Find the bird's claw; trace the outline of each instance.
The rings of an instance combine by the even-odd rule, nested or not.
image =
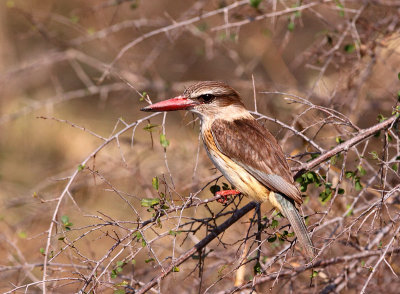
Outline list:
[[[218,202],[224,204],[227,202],[228,198],[228,196],[235,196],[240,194],[240,192],[236,190],[221,190],[223,191],[218,191],[214,194],[217,196],[221,196],[221,198],[217,199]]]

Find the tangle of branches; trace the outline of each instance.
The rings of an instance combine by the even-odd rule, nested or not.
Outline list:
[[[0,10],[2,26],[0,41],[9,45],[0,50],[0,151],[0,196],[5,209],[2,213],[0,288],[5,293],[176,293],[238,293],[244,291],[283,293],[338,293],[350,290],[362,293],[369,291],[396,293],[399,286],[400,176],[400,91],[399,58],[400,4],[396,1],[310,0],[306,1],[266,0],[211,1],[199,0],[182,4],[163,1],[135,1],[127,0],[61,4],[47,0],[38,6],[10,0]],[[180,93],[195,80],[225,80],[241,93],[251,113],[277,137],[287,155],[295,179],[306,200],[301,209],[319,254],[310,262],[303,254],[287,221],[275,210],[262,216],[258,204],[240,196],[221,204],[215,191],[231,188],[207,158],[198,134],[198,119],[183,113],[153,113],[146,116],[138,110],[148,103]]]

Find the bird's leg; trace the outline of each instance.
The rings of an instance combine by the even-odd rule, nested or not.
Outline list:
[[[218,191],[214,194],[217,196],[222,196],[217,201],[224,204],[225,203],[227,202],[227,197],[229,196],[238,195],[242,192],[240,192],[237,190],[221,190],[223,191]]]

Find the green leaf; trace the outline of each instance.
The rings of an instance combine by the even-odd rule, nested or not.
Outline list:
[[[293,20],[290,20],[288,24],[287,29],[292,32],[293,32],[295,28],[295,24]]]
[[[111,276],[110,274],[111,278],[116,278],[117,277],[117,273],[116,270],[112,270],[111,272]]]
[[[152,185],[155,190],[158,190],[159,188],[159,182],[158,177],[153,177],[152,180]]]
[[[353,44],[346,44],[344,47],[344,49],[347,53],[351,53],[355,51],[355,45]]]
[[[379,157],[376,151],[374,151],[370,152],[370,153],[373,159],[379,159]]]
[[[344,7],[342,3],[338,0],[334,1],[336,2],[336,5],[339,9],[339,15],[340,17],[344,17]]]
[[[384,115],[380,114],[379,114],[377,118],[378,122],[382,122],[386,120],[387,119]]]
[[[69,217],[67,215],[63,215],[61,218],[62,223],[64,224],[69,223]]]
[[[311,153],[310,155],[312,160],[313,159],[317,158],[322,154],[319,153]]]
[[[145,263],[149,263],[154,261],[154,258],[149,258],[145,260]]]
[[[346,179],[347,178],[351,178],[355,175],[353,171],[346,171],[345,174]]]
[[[311,275],[311,278],[317,277],[318,275],[318,271],[314,270],[313,271]]]
[[[396,114],[396,117],[399,117],[400,115],[400,105],[397,105],[395,109],[393,109],[392,114],[392,115]],[[400,90],[398,93],[398,102],[400,102]]]
[[[17,233],[18,237],[22,239],[26,239],[27,237],[27,233],[25,231],[21,231]]]
[[[115,294],[126,294],[125,290],[121,289],[118,289],[113,292]]]
[[[262,1],[263,0],[249,0],[250,5],[255,8],[257,9],[260,4]]]
[[[277,237],[275,234],[274,236],[270,237],[267,239],[269,243],[272,243],[276,241]]]
[[[180,271],[179,267],[174,266],[172,270],[172,272],[179,272]]]
[[[130,9],[134,10],[138,8],[139,4],[139,0],[133,0],[130,5]]]
[[[400,71],[398,74],[398,78],[400,81]]]
[[[122,261],[117,261],[117,263],[116,263],[118,267],[122,267],[125,263]]]
[[[342,139],[341,138],[339,135],[338,138],[337,136],[335,140],[336,142],[336,143],[340,144],[344,142],[346,142]]]
[[[331,188],[332,183],[329,183],[325,184],[325,189],[319,194],[320,200],[323,203],[327,202],[332,196],[332,192],[333,192]]]
[[[141,200],[141,206],[144,207],[152,207],[159,204],[160,200],[161,199],[155,198],[144,198],[142,199]]]
[[[262,270],[261,265],[259,261],[256,261],[258,262],[254,265],[253,270],[253,271],[255,275],[263,273],[262,272]]]
[[[358,165],[357,168],[361,176],[364,176],[366,174],[366,170],[360,165]]]
[[[159,126],[160,125],[152,124],[149,123],[142,129],[149,132],[155,131],[153,129]]]
[[[140,98],[139,97],[139,101],[144,101],[147,95],[147,92],[143,92]]]
[[[397,172],[398,170],[398,164],[396,163],[392,165],[392,169]]]
[[[74,225],[69,221],[69,217],[65,215],[64,214],[61,218],[61,222],[63,223],[65,229],[69,231],[70,230],[72,229],[70,227]]]
[[[314,183],[316,187],[319,187],[321,185],[320,176],[314,172],[310,171],[308,172],[303,174],[302,176],[297,178],[296,181],[300,183],[300,191],[302,192],[306,192],[307,190],[307,186],[310,184]]]
[[[124,280],[120,283],[115,284],[116,286],[125,287],[129,285],[129,282],[125,280]]]
[[[46,254],[45,253],[45,249],[44,248],[40,248],[40,250],[39,250],[42,255]]]
[[[341,195],[345,193],[345,190],[341,188],[338,189],[338,194],[342,194]]]
[[[349,204],[347,205],[346,206],[346,210],[350,210],[349,211],[346,215],[347,216],[351,216],[353,213],[353,209],[349,209],[351,210],[348,209],[352,206]]]
[[[84,170],[85,166],[84,164],[82,165],[80,165],[82,164],[78,165],[78,171],[80,171]]]
[[[279,222],[277,220],[273,219],[270,226],[272,228],[276,228],[279,224]]]
[[[355,183],[355,189],[358,191],[362,190],[363,188],[362,184],[360,183],[360,179],[357,177],[356,176]]]
[[[330,160],[331,164],[334,165],[337,163],[337,159],[338,159],[337,155],[335,155],[331,157]]]
[[[168,147],[170,143],[169,142],[166,138],[165,134],[160,134],[160,144],[165,148],[167,148]]]

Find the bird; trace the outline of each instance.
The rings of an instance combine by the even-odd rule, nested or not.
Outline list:
[[[268,202],[287,218],[299,242],[304,249],[307,256],[311,259],[315,257],[315,250],[304,221],[295,205],[301,205],[303,201],[301,194],[295,184],[286,159],[281,147],[273,135],[252,116],[243,103],[240,94],[226,83],[217,81],[202,81],[194,84],[185,89],[182,95],[147,106],[140,110],[150,112],[186,110],[198,115],[201,122],[200,132],[207,154],[216,167],[236,190],[220,191],[220,195],[234,195],[240,193],[259,203]]]

